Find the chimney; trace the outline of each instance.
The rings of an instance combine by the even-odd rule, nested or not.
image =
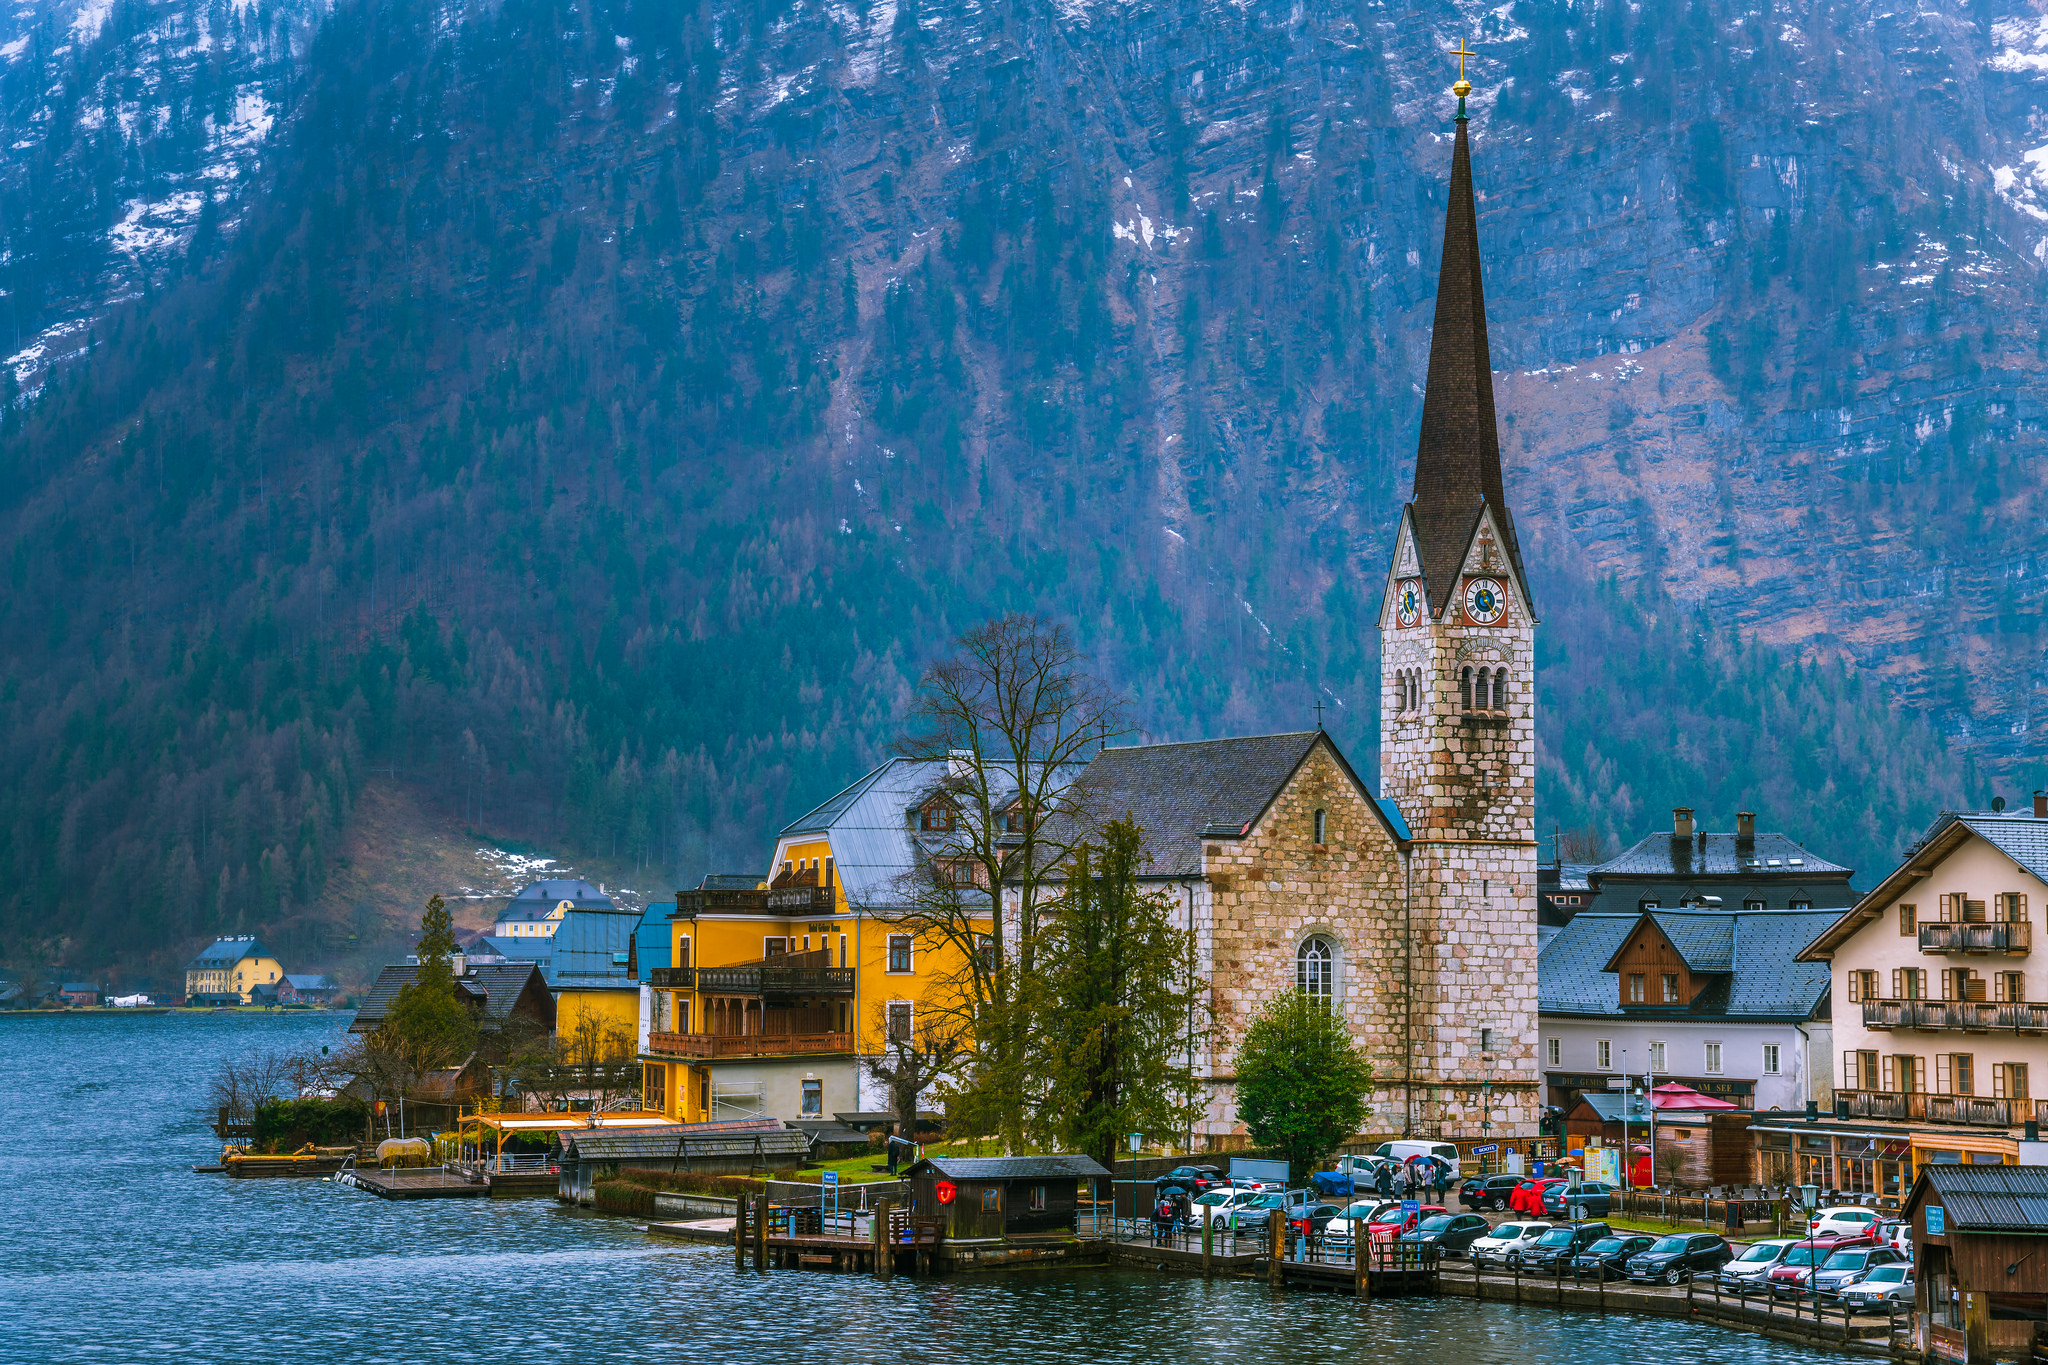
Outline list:
[[[1739,839],[1748,840],[1753,840],[1755,835],[1755,812],[1741,811],[1737,815],[1737,835]]]
[[[457,978],[464,976],[467,970],[467,955],[461,951],[450,955],[448,960],[453,976]]]
[[[2033,814],[2036,819],[2048,819],[2048,790],[2038,790],[2033,793]]]
[[[1690,838],[1694,832],[1693,809],[1680,807],[1673,810],[1674,822],[1674,837]]]

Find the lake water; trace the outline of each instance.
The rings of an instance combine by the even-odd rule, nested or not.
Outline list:
[[[729,1251],[654,1241],[627,1220],[563,1209],[548,1200],[390,1202],[321,1181],[232,1181],[187,1169],[218,1158],[218,1144],[198,1113],[205,1081],[223,1055],[338,1041],[347,1016],[303,1014],[0,1018],[0,1128],[14,1152],[0,1176],[0,1361],[267,1360],[334,1362],[670,1360],[868,1365],[955,1361],[1011,1365],[1141,1361],[1450,1363],[1454,1365],[1650,1365],[1712,1358],[1719,1365],[1777,1365],[1822,1359],[1798,1348],[1690,1324],[1446,1300],[1360,1304],[1336,1294],[1273,1294],[1263,1285],[1118,1271],[994,1274],[929,1281],[733,1270]]]

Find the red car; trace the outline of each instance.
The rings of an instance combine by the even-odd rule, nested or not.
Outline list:
[[[1369,1235],[1377,1240],[1414,1231],[1423,1219],[1450,1212],[1445,1206],[1424,1203],[1420,1205],[1416,1213],[1404,1219],[1399,1204],[1387,1209],[1374,1217],[1369,1225]]]
[[[1552,1187],[1569,1183],[1563,1178],[1544,1177],[1525,1180],[1515,1188],[1509,1198],[1509,1207],[1512,1211],[1531,1217],[1540,1217],[1544,1215],[1543,1196]]]
[[[1796,1297],[1809,1291],[1814,1270],[1844,1242],[1821,1237],[1811,1243],[1804,1242],[1788,1247],[1782,1259],[1768,1271],[1764,1282],[1775,1296]]]

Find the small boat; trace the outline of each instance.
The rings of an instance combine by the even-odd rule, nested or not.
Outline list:
[[[235,1178],[324,1177],[341,1170],[345,1161],[355,1150],[351,1147],[320,1148],[309,1144],[298,1152],[286,1154],[267,1154],[249,1153],[231,1144],[223,1150],[222,1164],[228,1177]]]

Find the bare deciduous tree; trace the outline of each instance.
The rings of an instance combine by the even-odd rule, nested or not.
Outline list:
[[[1072,847],[1093,836],[1102,821],[1079,774],[1100,746],[1131,732],[1125,699],[1092,675],[1069,630],[1040,616],[1012,613],[962,634],[951,654],[926,668],[899,752],[930,765],[930,782],[911,820],[914,860],[892,888],[891,904],[866,907],[878,917],[900,925],[958,966],[920,1005],[923,1019],[944,1017],[975,1042],[955,1098],[965,1118],[1002,1136],[1008,1150],[1023,1141],[1028,1088],[1028,1017],[1022,1001],[1037,969],[1037,933],[1050,887]]]
[[[947,1015],[890,1018],[887,1004],[877,1010],[885,1047],[881,1053],[862,1058],[862,1069],[888,1094],[890,1111],[896,1116],[897,1132],[913,1139],[918,1129],[917,1117],[922,1096],[948,1077],[971,1050],[971,1031],[957,1019]]]

